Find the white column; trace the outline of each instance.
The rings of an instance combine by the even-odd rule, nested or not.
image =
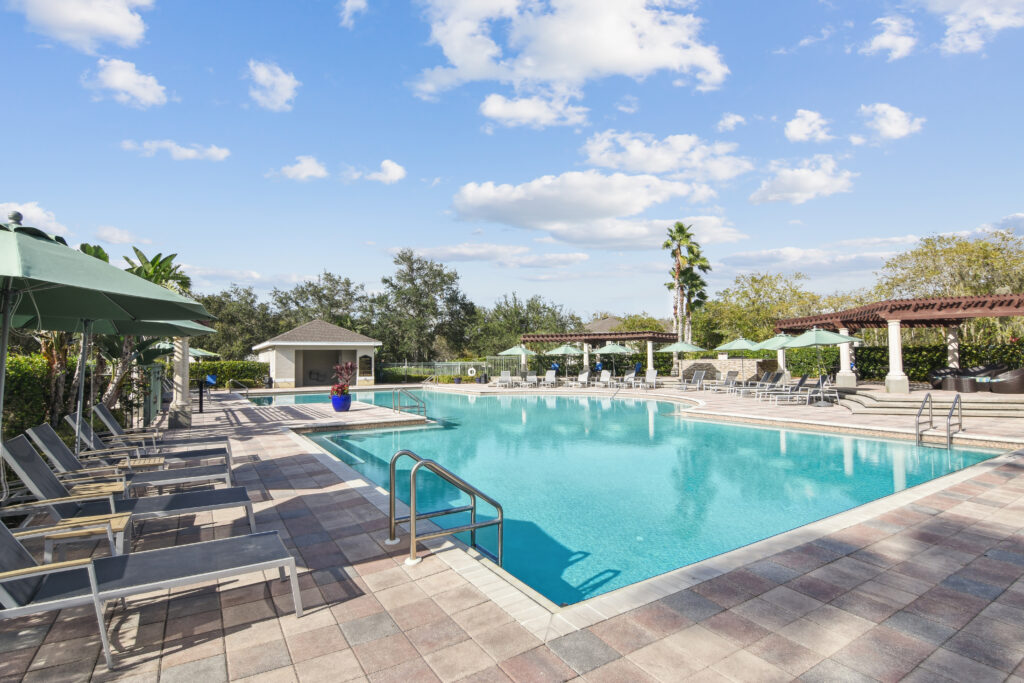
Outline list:
[[[526,354],[520,354],[521,366],[521,370],[525,378],[527,368],[527,358]]]
[[[786,355],[784,349],[777,349],[777,357],[778,371],[784,372],[782,382],[788,382],[793,378],[786,365]]]
[[[173,367],[174,371],[173,386],[173,398],[169,411],[169,427],[174,428],[183,428],[187,429],[191,427],[191,397],[189,385],[189,342],[188,338],[181,337],[174,340],[174,352]]]
[[[590,365],[590,347],[589,343],[584,342],[583,347],[583,367],[581,370],[581,372],[589,369]]]
[[[906,487],[906,471],[905,452],[901,449],[895,452],[893,456],[893,484],[894,492],[903,491]]]
[[[951,326],[946,328],[947,360],[947,365],[954,368],[960,368],[959,337],[959,326]]]
[[[909,380],[903,370],[902,355],[901,324],[899,320],[888,320],[889,371],[885,379],[886,392],[891,393],[909,393]]]
[[[848,477],[853,477],[854,473],[854,445],[852,437],[843,437],[844,474]]]
[[[646,369],[650,369],[654,367],[653,345],[653,341],[648,340],[646,344],[647,352],[647,360]]]
[[[851,369],[851,343],[839,344],[839,370],[836,376],[836,385],[839,387],[856,387],[857,382],[855,373]],[[841,326],[838,330],[839,334],[849,336],[849,329]]]

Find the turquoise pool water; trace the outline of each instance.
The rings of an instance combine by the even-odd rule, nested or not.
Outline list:
[[[680,406],[659,401],[535,395],[471,396],[428,391],[420,393],[438,426],[384,431],[322,433],[308,436],[373,481],[387,487],[389,457],[403,447],[437,461],[500,502],[505,509],[505,569],[557,604],[570,604],[792,529],[987,459],[993,452],[917,447],[912,443],[691,420],[676,414]],[[419,498],[421,512],[464,502],[457,491],[432,475],[420,479]],[[361,393],[356,398],[390,406],[391,392]],[[407,501],[409,459],[400,468],[399,497]],[[494,551],[494,531],[489,528],[478,533],[484,546]],[[328,401],[324,395],[294,397],[296,402]]]

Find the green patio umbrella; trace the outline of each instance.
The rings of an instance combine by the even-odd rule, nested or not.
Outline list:
[[[498,353],[499,356],[509,355],[512,356],[536,356],[537,353],[528,349],[524,345],[520,344],[520,345],[515,346]],[[525,368],[525,364],[523,364],[521,368]]]
[[[634,353],[631,349],[615,343],[609,343],[604,346],[593,351],[593,353],[598,354],[620,355]],[[612,360],[613,364],[613,372],[612,370],[613,377],[616,373],[614,356]]]
[[[840,334],[815,327],[790,340],[783,348],[800,348],[817,347],[818,364],[820,373],[824,371],[824,367],[821,352],[821,346],[833,346],[847,343],[862,342],[860,338]]]
[[[680,341],[656,350],[657,353],[675,353],[698,352],[707,350],[684,341]]]
[[[773,351],[783,350],[783,354],[785,353],[784,348],[787,343],[793,339],[793,337],[783,333],[781,333],[761,342],[756,345],[756,350],[775,350]]]
[[[38,229],[20,225],[21,214],[12,211],[9,224],[0,224],[0,363],[0,416],[2,416],[8,338],[11,327],[22,327],[32,321],[34,329],[50,329],[58,324],[49,322],[55,318],[63,323],[74,318],[83,321],[83,357],[86,353],[92,321],[157,319],[178,320],[213,319],[199,303],[72,248],[60,236],[52,236]],[[1,468],[0,477],[3,481],[1,501],[10,494]],[[79,383],[80,400],[84,384]]]
[[[582,350],[570,344],[564,344],[545,353],[545,355],[552,356],[560,355],[565,356],[574,356],[583,354]],[[568,377],[568,365],[566,362],[565,376]]]
[[[744,350],[746,351],[757,350],[757,344],[743,337],[741,337],[713,349],[716,351],[735,351]],[[741,357],[741,375],[743,375],[745,380],[745,357]]]
[[[155,337],[188,337],[212,334],[217,333],[214,328],[188,320],[97,320],[92,322],[91,334],[122,335],[133,335]],[[24,320],[18,329],[36,329],[80,333],[84,333],[85,321],[78,318],[44,317],[40,319],[34,316]]]

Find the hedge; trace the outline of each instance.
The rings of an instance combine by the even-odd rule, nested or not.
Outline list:
[[[30,355],[8,355],[6,366],[5,395],[3,418],[3,438],[7,439],[46,421],[49,390],[49,369],[45,357],[39,353]]]
[[[236,380],[251,387],[256,386],[262,386],[265,379],[269,374],[269,364],[255,361],[202,361],[190,363],[190,379],[201,379],[208,375],[214,375],[217,379],[216,386],[222,388],[227,386],[230,380]]]
[[[960,348],[960,366],[964,368],[995,363],[1005,363],[1010,369],[1024,367],[1024,340],[1012,343],[992,345],[980,345],[962,344]],[[912,381],[927,381],[929,371],[947,366],[947,349],[945,345],[907,346],[903,348],[903,361],[904,371]],[[866,346],[855,349],[855,365],[860,378],[868,380],[883,380],[888,372],[888,346]],[[815,373],[818,366],[818,351],[814,348],[787,350],[787,364],[792,374]],[[838,369],[839,352],[837,347],[823,347],[820,351],[825,370],[832,372]]]

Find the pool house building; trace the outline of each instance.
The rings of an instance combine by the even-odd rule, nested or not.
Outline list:
[[[342,327],[320,320],[315,320],[299,326],[253,347],[260,361],[268,363],[270,376],[274,386],[281,388],[323,386],[333,383],[333,369],[336,364],[352,361],[356,364],[357,371],[355,385],[372,385],[374,381],[375,350],[382,342]]]

